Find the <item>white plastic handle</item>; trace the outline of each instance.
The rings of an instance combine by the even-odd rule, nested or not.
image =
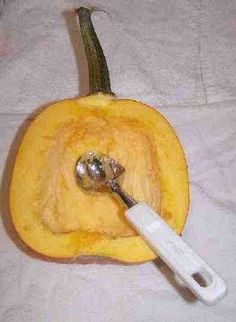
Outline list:
[[[188,246],[165,222],[154,210],[144,203],[139,203],[126,211],[126,216],[129,221],[150,246],[162,259],[170,268],[201,301],[209,305],[213,305],[226,295],[227,291],[227,286],[223,279]]]

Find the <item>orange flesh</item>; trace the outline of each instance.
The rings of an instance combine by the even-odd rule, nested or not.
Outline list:
[[[189,201],[187,168],[182,148],[173,130],[160,113],[141,103],[129,100],[115,100],[109,96],[98,94],[90,97],[58,102],[48,107],[34,120],[26,133],[19,149],[12,178],[10,203],[13,221],[17,231],[26,244],[41,254],[52,257],[76,257],[82,255],[95,255],[112,258],[126,262],[141,262],[153,259],[157,256],[134,231],[124,218],[125,207],[110,195],[106,194],[87,195],[77,185],[74,174],[75,164],[78,157],[86,151],[93,150],[107,154],[125,166],[126,171],[121,180],[122,187],[137,200],[146,202],[159,212],[175,231],[180,233],[183,228],[187,214]]]

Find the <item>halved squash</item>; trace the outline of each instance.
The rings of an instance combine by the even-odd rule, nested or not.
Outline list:
[[[81,29],[89,62],[91,94],[85,97],[57,102],[49,106],[37,116],[28,129],[19,148],[12,178],[10,196],[10,206],[14,225],[22,240],[36,252],[54,258],[75,258],[82,255],[86,255],[107,257],[129,263],[137,263],[152,260],[157,256],[129,225],[124,216],[125,207],[109,194],[87,194],[80,189],[75,177],[75,163],[79,156],[87,151],[95,151],[107,154],[125,166],[126,170],[121,180],[122,187],[137,200],[144,201],[153,207],[178,234],[182,231],[187,217],[189,199],[187,167],[182,147],[172,127],[158,111],[140,102],[127,99],[118,99],[111,93],[109,77],[105,60],[91,22],[91,11],[80,7],[79,12]],[[101,56],[94,58],[94,52]]]

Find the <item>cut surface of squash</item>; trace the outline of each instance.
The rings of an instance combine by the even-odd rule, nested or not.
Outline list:
[[[22,240],[38,253],[55,258],[73,258],[82,255],[93,255],[107,257],[126,262],[142,262],[154,259],[156,256],[152,251],[127,222],[124,215],[125,209],[124,205],[110,194],[99,193],[87,194],[80,189],[75,177],[75,163],[80,155],[88,151],[95,151],[107,154],[123,165],[127,169],[119,180],[123,189],[137,200],[146,202],[160,214],[177,233],[181,232],[184,226],[188,210],[189,199],[187,167],[182,147],[173,129],[160,113],[147,105],[133,100],[117,99],[110,95],[100,93],[85,97],[57,102],[49,106],[35,118],[29,127],[19,148],[16,160],[11,184],[10,201],[13,223]]]

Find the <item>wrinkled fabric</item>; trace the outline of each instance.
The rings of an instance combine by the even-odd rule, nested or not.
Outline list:
[[[205,0],[111,1],[92,1],[6,0],[0,19],[0,168],[2,176],[1,190],[0,257],[0,321],[7,322],[66,322],[96,322],[187,321],[211,321],[218,322],[235,321],[236,305],[236,127],[236,1]],[[138,99],[158,108],[174,127],[184,147],[189,168],[191,205],[183,237],[226,281],[229,288],[227,297],[214,307],[208,307],[197,301],[188,291],[178,284],[167,267],[159,261],[140,265],[126,266],[114,264],[65,264],[41,260],[34,256],[17,241],[9,223],[8,194],[9,180],[16,150],[22,134],[37,110],[53,101],[87,93],[88,81],[86,60],[72,7],[83,4],[96,6],[110,13],[94,12],[93,20],[109,64],[112,87],[117,96]]]

